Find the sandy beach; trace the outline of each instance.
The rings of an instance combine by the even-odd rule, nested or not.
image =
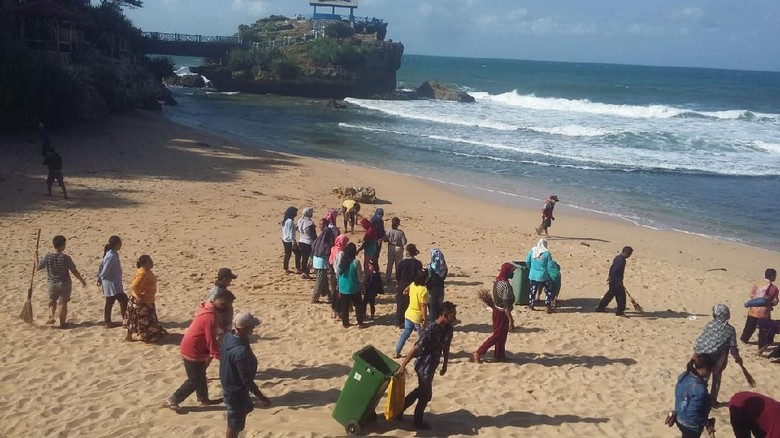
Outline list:
[[[71,437],[221,436],[225,428],[225,406],[198,407],[193,396],[184,403],[185,415],[159,407],[185,378],[177,346],[200,301],[204,299],[219,267],[231,267],[238,277],[230,288],[237,295],[236,310],[249,310],[264,320],[252,345],[260,364],[258,384],[274,405],[249,414],[245,436],[341,436],[345,430],[330,415],[352,363],[351,354],[368,343],[390,355],[400,332],[390,323],[395,305],[390,293],[380,297],[376,318],[367,330],[345,329],[331,319],[328,305],[308,303],[314,282],[283,273],[279,223],[287,206],[314,207],[316,219],[342,202],[330,192],[336,186],[373,186],[383,204],[363,206],[365,215],[381,205],[387,218],[398,216],[407,236],[422,252],[420,259],[427,263],[431,247],[442,248],[450,268],[445,297],[459,306],[448,374],[434,379],[434,394],[425,417],[434,430],[422,434],[413,429],[410,421],[389,424],[382,419],[367,432],[379,436],[671,436],[677,433],[662,425],[666,412],[673,407],[675,381],[691,355],[693,343],[710,317],[711,306],[721,301],[731,308],[732,324],[741,332],[748,293],[767,267],[780,268],[780,254],[738,244],[675,232],[657,231],[617,221],[581,216],[566,208],[566,193],[557,193],[561,200],[549,241],[552,254],[562,267],[563,285],[557,314],[515,308],[516,327],[506,342],[510,362],[473,364],[470,355],[491,332],[491,313],[476,298],[478,289],[490,288],[502,262],[522,259],[539,238],[532,232],[539,221],[539,209],[523,210],[468,196],[418,178],[340,163],[268,152],[172,124],[159,114],[139,112],[52,133],[52,145],[62,154],[69,199],[45,196],[46,168],[40,164],[40,146],[36,134],[0,137],[0,233],[3,243],[0,252],[0,296],[6,307],[0,318],[5,334],[0,353],[0,436]],[[112,233],[121,236],[125,284],[129,287],[139,255],[150,254],[158,280],[157,315],[171,334],[160,346],[123,342],[122,328],[106,330],[102,325],[103,297],[95,281],[103,246]],[[41,256],[50,250],[54,234],[68,237],[68,252],[89,282],[85,289],[75,281],[68,320],[75,326],[64,331],[46,326],[45,272],[35,273],[33,301],[36,322],[30,327],[18,318],[30,280],[36,230],[42,229]],[[646,311],[624,319],[592,312],[605,290],[609,263],[625,244],[635,248],[626,270],[626,287]],[[756,355],[756,345],[740,345],[743,358],[763,394],[779,399],[778,365]],[[721,400],[749,387],[733,360],[724,373]],[[713,409],[720,436],[731,436],[727,408]],[[210,394],[220,396],[217,362],[209,368]]]

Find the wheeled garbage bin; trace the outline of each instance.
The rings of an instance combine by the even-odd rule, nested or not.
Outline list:
[[[513,261],[512,264],[516,267],[511,283],[515,299],[514,305],[528,305],[529,300],[530,286],[529,278],[528,278],[530,270],[525,261]]]
[[[367,422],[375,420],[377,416],[375,412],[377,404],[386,390],[391,376],[395,374],[400,365],[369,344],[353,354],[354,364],[352,368],[336,403],[332,416],[335,420],[344,426],[349,436],[358,435]]]

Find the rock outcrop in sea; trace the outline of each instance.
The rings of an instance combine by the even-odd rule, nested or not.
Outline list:
[[[456,89],[452,87],[445,86],[434,80],[428,80],[419,86],[416,90],[416,94],[418,98],[423,98],[470,103],[475,103],[475,98],[467,93]]]

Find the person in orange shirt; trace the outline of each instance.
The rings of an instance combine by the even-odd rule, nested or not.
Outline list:
[[[133,341],[133,333],[137,334],[140,340],[149,343],[154,343],[169,333],[160,325],[156,314],[155,297],[157,290],[157,279],[152,271],[153,261],[149,255],[142,255],[137,262],[138,269],[132,283],[130,301],[127,318],[128,319],[126,341]]]

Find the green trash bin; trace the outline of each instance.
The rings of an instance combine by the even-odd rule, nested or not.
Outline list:
[[[400,365],[370,345],[353,354],[354,364],[352,368],[336,403],[332,416],[335,420],[345,427],[347,433],[351,436],[359,434],[362,427],[368,422],[376,419],[376,406],[387,388],[390,378],[398,369]]]
[[[515,298],[514,305],[528,305],[529,300],[530,286],[529,277],[530,268],[527,266],[525,261],[513,261],[512,263],[516,268],[513,276],[511,282]]]

